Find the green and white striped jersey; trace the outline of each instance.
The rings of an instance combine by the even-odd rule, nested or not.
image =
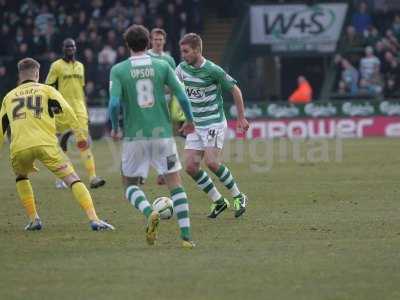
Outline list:
[[[146,53],[152,57],[157,58],[164,60],[170,65],[173,70],[175,70],[176,66],[176,64],[174,58],[165,52],[163,52],[160,54],[159,54],[155,52],[151,49],[149,49]]]
[[[195,126],[198,127],[208,127],[212,125],[224,123],[226,122],[223,106],[222,90],[230,91],[236,85],[237,81],[227,74],[222,68],[210,61],[205,59],[202,65],[198,68],[190,65],[185,62],[179,64],[175,71],[179,79],[184,83],[186,93],[191,103]]]

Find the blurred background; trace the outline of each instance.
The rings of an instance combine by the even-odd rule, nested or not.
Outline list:
[[[27,55],[38,59],[42,65],[41,80],[46,76],[51,62],[61,57],[61,42],[69,36],[77,41],[78,58],[86,67],[86,93],[92,121],[103,123],[108,99],[108,77],[111,66],[127,57],[127,50],[123,43],[122,34],[129,24],[144,24],[150,29],[157,27],[165,29],[168,35],[166,49],[179,64],[180,58],[178,41],[187,32],[201,33],[204,43],[204,56],[220,65],[238,81],[246,102],[246,116],[251,119],[273,119],[308,118],[314,122],[317,118],[350,117],[354,122],[358,122],[357,117],[371,116],[373,122],[370,135],[399,136],[400,94],[400,0],[336,1],[308,1],[170,0],[123,0],[119,1],[99,0],[83,1],[35,0],[0,0],[0,95],[2,99],[7,91],[16,85],[16,62]],[[224,99],[228,119],[237,116],[228,93]]]

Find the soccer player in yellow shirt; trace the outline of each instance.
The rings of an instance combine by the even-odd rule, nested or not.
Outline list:
[[[75,41],[69,38],[64,40],[63,47],[64,57],[52,63],[46,79],[46,84],[53,86],[60,92],[73,109],[78,119],[80,126],[84,133],[87,139],[89,139],[88,120],[88,116],[85,99],[84,88],[85,81],[84,68],[83,64],[75,59],[76,49]],[[80,149],[80,155],[90,179],[90,188],[96,188],[100,187],[105,184],[105,180],[97,176],[96,175],[94,157],[90,148],[83,150]],[[60,140],[61,147],[66,153],[68,138],[70,137],[71,133],[69,124],[61,121],[57,117],[57,131],[62,134]],[[58,187],[62,187],[60,183],[58,183]]]
[[[29,223],[24,229],[29,230],[39,230],[43,227],[36,208],[33,190],[28,177],[29,173],[37,171],[33,161],[39,160],[56,176],[67,184],[71,189],[74,197],[86,213],[90,221],[91,229],[96,230],[114,229],[113,226],[99,219],[96,213],[91,196],[85,185],[80,180],[69,160],[59,147],[56,135],[56,125],[55,116],[68,123],[75,134],[78,148],[83,151],[88,147],[88,143],[77,118],[73,110],[60,93],[51,86],[38,83],[39,77],[40,64],[32,58],[25,58],[18,62],[19,86],[9,92],[3,100],[0,112],[0,148],[3,144],[4,136],[7,130],[11,131],[10,157],[12,168],[16,176],[16,186],[19,197],[30,219]]]

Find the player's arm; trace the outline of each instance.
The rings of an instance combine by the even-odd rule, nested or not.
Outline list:
[[[9,126],[9,121],[5,108],[5,103],[4,105],[5,100],[3,100],[0,111],[0,151],[1,151],[4,141],[4,137],[6,133]]]
[[[50,114],[51,113],[57,114],[60,119],[64,122],[69,124],[76,138],[78,147],[80,149],[84,149],[88,147],[88,143],[84,134],[81,128],[78,120],[75,113],[72,108],[58,91],[53,88],[49,88],[49,101],[48,105]]]
[[[116,139],[120,136],[119,129],[119,121],[120,105],[120,101],[122,94],[122,86],[120,81],[117,75],[115,68],[112,68],[110,74],[110,87],[109,93],[110,95],[108,109],[109,116],[111,123],[112,128],[111,132],[111,136]]]
[[[176,97],[177,98],[182,109],[185,115],[187,121],[192,122],[193,122],[193,116],[190,103],[182,85],[179,81],[176,75],[171,68],[168,68],[167,79],[167,84],[172,91],[172,92]]]
[[[233,97],[236,108],[238,113],[237,122],[237,127],[239,131],[243,132],[247,131],[249,127],[249,123],[245,117],[245,113],[244,104],[242,93],[240,89],[237,85],[237,81],[234,79],[221,68],[217,66],[214,74],[217,82],[221,85],[222,89],[230,91]]]
[[[53,62],[50,67],[50,69],[45,81],[46,84],[49,85],[53,86],[54,88],[58,89],[58,78],[59,76],[57,68],[55,64]]]
[[[238,126],[239,131],[243,132],[247,131],[249,127],[249,123],[245,117],[245,113],[243,98],[242,93],[239,87],[235,84],[231,91],[234,100],[238,115],[237,122],[238,120]]]

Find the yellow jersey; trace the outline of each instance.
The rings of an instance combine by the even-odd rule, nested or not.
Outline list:
[[[85,75],[84,68],[83,64],[76,60],[68,62],[63,59],[59,59],[52,63],[48,74],[45,83],[54,87],[62,94],[64,98],[70,105],[73,109],[76,114],[80,116],[87,116],[87,112],[86,108],[84,91],[85,79]]]
[[[11,143],[10,147],[11,155],[15,153],[32,147],[43,146],[51,146],[58,145],[56,134],[55,114],[64,122],[68,122],[78,140],[85,140],[77,118],[71,107],[57,90],[50,86],[32,81],[25,81],[7,94],[3,100],[0,111],[0,148],[3,143],[4,135],[9,127],[11,131]]]

